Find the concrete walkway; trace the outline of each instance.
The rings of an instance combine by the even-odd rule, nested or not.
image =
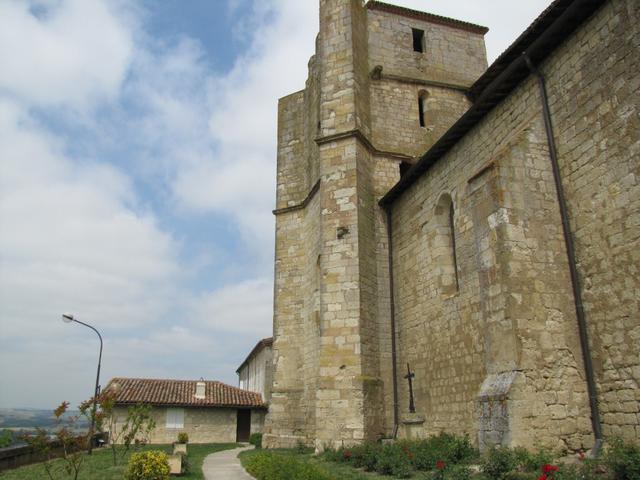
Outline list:
[[[242,467],[240,461],[237,457],[239,453],[245,450],[249,450],[255,448],[252,446],[242,447],[231,450],[227,450],[213,453],[205,457],[203,464],[203,473],[206,480],[254,480]]]

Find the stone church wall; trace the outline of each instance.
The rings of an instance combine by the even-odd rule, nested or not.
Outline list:
[[[427,431],[468,432],[483,444],[502,443],[531,446],[537,443],[575,450],[593,445],[585,379],[560,218],[547,148],[537,84],[530,77],[393,204],[394,272],[400,363],[410,362],[415,372],[416,409],[425,414]],[[597,373],[605,431],[638,439],[638,275],[638,191],[637,59],[630,45],[638,45],[638,5],[631,1],[617,0],[607,4],[541,66],[547,82],[564,184],[570,209]],[[455,272],[445,251],[452,249],[439,205],[448,194],[454,206]],[[407,385],[401,382],[401,407],[408,405]],[[457,272],[457,287],[450,275]]]
[[[349,444],[393,433],[393,405],[388,244],[385,214],[376,203],[399,179],[401,162],[411,163],[437,140],[469,106],[463,92],[487,66],[481,32],[363,6],[359,0],[321,0],[320,30],[305,89],[279,100],[274,327],[274,391],[265,426],[266,446]],[[406,362],[415,370],[416,407],[426,417],[427,432],[467,432],[482,446],[498,443],[532,446],[536,443],[575,450],[593,445],[587,393],[566,252],[536,82],[529,77],[393,204],[393,257],[401,414],[407,411]],[[640,418],[639,308],[639,211],[638,4],[631,0],[611,0],[540,66],[547,80],[559,158],[576,246],[605,432],[638,439]],[[412,51],[411,27],[425,30],[425,54]],[[425,127],[419,126],[419,96],[424,100]]]
[[[628,439],[640,439],[640,58],[640,4],[633,0],[614,0],[606,4],[599,13],[584,26],[570,42],[560,47],[554,59],[544,69],[549,78],[550,109],[553,117],[561,171],[569,204],[571,229],[574,233],[578,265],[599,393],[600,409],[605,436],[618,435]]]
[[[321,449],[328,445],[348,444],[390,435],[393,431],[393,401],[387,236],[385,216],[376,203],[399,178],[401,161],[409,162],[444,132],[469,105],[458,84],[463,81],[467,87],[486,66],[481,32],[457,31],[456,45],[452,47],[439,40],[453,28],[412,18],[394,19],[395,15],[365,9],[359,0],[321,0],[320,33],[316,41],[316,53],[309,62],[309,76],[304,90],[280,99],[279,108],[274,324],[274,380],[272,400],[265,426],[265,446],[295,446],[299,441]],[[426,30],[430,40],[428,58],[420,59],[413,50],[410,25]],[[449,79],[452,85],[437,83],[448,79],[442,67],[445,56],[458,63],[448,68],[452,71],[474,65],[471,71],[460,72]],[[429,124],[421,128],[418,121],[418,96],[426,93]],[[416,68],[407,70],[398,67],[396,56],[413,56]],[[383,67],[384,75],[376,79],[370,72],[377,64]],[[466,38],[472,45],[462,48]],[[382,31],[372,32],[373,24]]]

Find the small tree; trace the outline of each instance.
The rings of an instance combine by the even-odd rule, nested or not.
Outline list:
[[[75,480],[77,480],[84,460],[84,456],[82,450],[86,443],[88,434],[85,435],[76,433],[75,428],[80,416],[64,416],[68,409],[69,402],[64,401],[54,410],[54,414],[56,421],[56,429],[54,434],[55,440],[62,449],[62,455],[63,463],[61,469],[55,467],[52,461],[51,443],[48,432],[42,428],[38,428],[35,436],[27,437],[25,439],[35,452],[39,453],[43,456],[45,460],[43,464],[45,471],[50,480],[55,480],[58,473],[65,472],[67,476],[71,476]]]
[[[36,435],[27,435],[23,437],[24,441],[30,446],[32,450],[41,456],[43,461],[42,465],[48,478],[51,480],[55,480],[54,471],[51,453],[51,442],[47,431],[42,428],[36,428]]]
[[[98,404],[99,408],[96,414],[96,423],[99,431],[104,432],[106,427],[109,432],[109,441],[112,451],[113,464],[117,466],[118,460],[117,448],[120,443],[124,447],[120,453],[120,459],[124,458],[129,451],[132,445],[142,444],[146,443],[151,432],[157,426],[151,415],[152,408],[147,405],[139,404],[128,408],[126,417],[123,423],[119,424],[115,410],[116,403],[114,394],[108,391],[104,391],[98,398]],[[85,410],[90,413],[91,400],[86,402]]]

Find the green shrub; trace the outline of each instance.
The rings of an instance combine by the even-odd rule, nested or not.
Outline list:
[[[572,464],[562,465],[555,476],[556,480],[601,480],[605,477],[603,477],[597,473],[598,465],[598,461],[591,459],[586,459],[577,464]]]
[[[609,441],[609,446],[606,451],[604,457],[604,462],[608,469],[612,473],[614,480],[635,480],[640,479],[640,447],[631,443],[625,443],[621,438],[614,438]]]
[[[350,463],[354,468],[363,468],[367,471],[377,471],[381,473],[400,475],[406,475],[413,470],[432,471],[439,460],[449,465],[468,463],[479,456],[478,451],[472,446],[468,436],[457,436],[444,433],[440,434],[423,440],[402,440],[393,444],[383,445],[379,443],[367,442],[361,445],[348,448],[330,449],[325,450],[324,458],[329,461]],[[450,475],[459,475],[465,477],[467,470],[457,469]],[[393,474],[394,468],[398,473]]]
[[[538,473],[530,472],[512,471],[504,474],[504,480],[536,480],[540,477]]]
[[[129,460],[125,475],[125,480],[168,480],[170,471],[167,454],[163,452],[151,450],[132,454]]]
[[[441,461],[448,465],[454,465],[462,463],[468,463],[478,457],[478,451],[472,446],[468,436],[460,436],[444,433],[437,435],[424,440],[399,442],[399,443],[409,449],[413,456],[412,462],[417,470],[429,471],[434,469],[438,461]]]
[[[266,451],[262,451],[246,458],[244,466],[247,471],[258,480],[334,480],[331,476],[324,472],[314,465],[301,461],[293,457],[280,455]]]
[[[346,461],[344,454],[344,449],[340,448],[341,449],[335,449],[330,447],[326,447],[322,453],[322,458],[327,461],[332,462],[339,462]]]
[[[382,448],[380,444],[368,442],[363,444],[347,448],[343,447],[336,450],[331,449],[325,450],[324,457],[328,461],[348,463],[355,468],[363,468],[368,471],[376,471],[377,459]]]
[[[360,454],[359,458],[357,462],[357,468],[363,468],[367,471],[371,472],[376,470],[377,460],[380,453],[382,449],[382,445],[374,443],[365,443],[359,450]]]
[[[518,459],[516,453],[512,450],[508,448],[498,447],[492,447],[487,453],[483,459],[481,465],[481,469],[484,474],[490,478],[496,480],[502,480],[506,479],[506,475],[510,472],[514,471],[518,466]]]
[[[543,448],[539,448],[533,452],[531,452],[522,447],[517,447],[513,450],[517,463],[517,468],[527,472],[538,472],[543,465],[550,464],[554,462],[554,455],[548,450]]]
[[[249,439],[249,443],[253,445],[258,449],[262,448],[262,438],[263,434],[261,433],[255,433],[251,434]]]
[[[380,449],[377,456],[376,469],[377,472],[384,475],[393,475],[399,478],[409,478],[412,474],[412,465],[411,460],[413,456],[410,451],[404,449],[398,444],[386,444]]]
[[[187,433],[185,432],[180,432],[178,435],[178,443],[179,443],[183,444],[188,443],[189,438]]]
[[[453,465],[444,469],[444,480],[470,480],[472,475],[471,470],[467,466],[463,465]]]

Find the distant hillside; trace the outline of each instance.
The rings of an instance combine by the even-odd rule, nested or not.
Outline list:
[[[51,428],[56,426],[56,420],[52,410],[24,409],[0,408],[0,429],[9,428],[17,428],[28,429],[40,427],[46,429]],[[88,423],[84,418],[78,421],[77,427],[88,426]],[[78,415],[79,411],[70,411],[65,414],[65,417]]]

